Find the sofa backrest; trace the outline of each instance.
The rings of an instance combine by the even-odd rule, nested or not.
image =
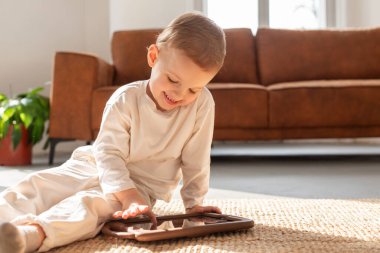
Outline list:
[[[120,85],[139,80],[147,80],[150,76],[150,68],[147,62],[147,47],[155,42],[158,35],[162,29],[147,29],[145,30],[136,30],[120,31],[114,32],[111,45],[111,48],[113,63],[115,67],[114,85]]]
[[[261,83],[265,85],[281,82],[308,80],[337,79],[363,79],[380,78],[380,28],[370,29],[344,30],[287,30],[281,29],[259,28],[256,36],[256,40],[258,63],[259,75]]]
[[[256,62],[255,39],[250,28],[233,28],[231,29],[224,29],[225,34],[226,38],[226,55],[223,67],[221,69],[212,81],[212,82],[231,83],[258,83],[257,71]]]
[[[145,30],[140,30],[118,31],[113,34],[112,43],[112,57],[115,68],[114,85],[120,85],[134,81],[148,79],[150,75],[150,69],[147,63],[146,55],[148,46],[156,41],[157,36],[163,30],[159,29],[149,29]],[[251,30],[247,28],[236,28],[232,29],[225,29],[227,48],[227,52],[224,64],[221,70],[215,77],[212,82],[237,83],[258,83],[255,49],[255,40]]]

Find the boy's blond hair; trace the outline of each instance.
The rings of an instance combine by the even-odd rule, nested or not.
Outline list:
[[[226,51],[226,45],[224,31],[212,20],[199,13],[192,12],[181,15],[172,21],[159,35],[156,42],[158,49],[172,47],[178,49],[183,50],[187,56],[191,59],[200,67],[205,70],[212,70],[214,69],[219,70],[223,64]]]

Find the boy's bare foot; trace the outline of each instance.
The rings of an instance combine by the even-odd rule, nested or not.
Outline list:
[[[5,222],[0,224],[0,253],[23,253],[25,252],[26,244],[24,236],[20,233],[19,229],[14,225],[8,222]]]
[[[20,226],[16,226],[13,224],[8,222],[0,223],[0,253],[18,253],[33,252],[37,250],[41,246],[42,242],[46,237],[44,232],[40,226],[36,224],[28,224]]]
[[[41,245],[46,236],[43,230],[40,225],[36,224],[27,224],[18,226],[17,227],[21,232],[24,236],[25,239],[24,239],[26,243],[25,252],[33,252],[37,250]]]

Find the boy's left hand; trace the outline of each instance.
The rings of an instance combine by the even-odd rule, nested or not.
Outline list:
[[[186,213],[216,213],[220,214],[222,213],[221,211],[218,207],[214,206],[204,206],[196,205],[191,208],[187,208],[186,211]]]

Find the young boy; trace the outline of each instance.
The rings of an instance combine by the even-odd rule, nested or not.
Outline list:
[[[211,94],[205,87],[221,68],[225,54],[225,40],[223,30],[209,19],[199,14],[187,13],[173,20],[158,37],[156,43],[149,46],[147,54],[148,64],[151,68],[150,80],[136,82],[122,86],[114,93],[106,104],[99,133],[93,145],[77,148],[69,160],[59,167],[33,173],[16,185],[5,190],[0,196],[0,253],[43,251],[96,236],[106,221],[113,217],[127,219],[141,214],[148,215],[155,225],[156,219],[152,209],[157,198],[169,202],[181,178],[184,183],[180,193],[187,212],[220,212],[219,208],[211,206],[202,206],[203,199],[208,190],[210,163],[210,151],[213,131],[214,103]]]

